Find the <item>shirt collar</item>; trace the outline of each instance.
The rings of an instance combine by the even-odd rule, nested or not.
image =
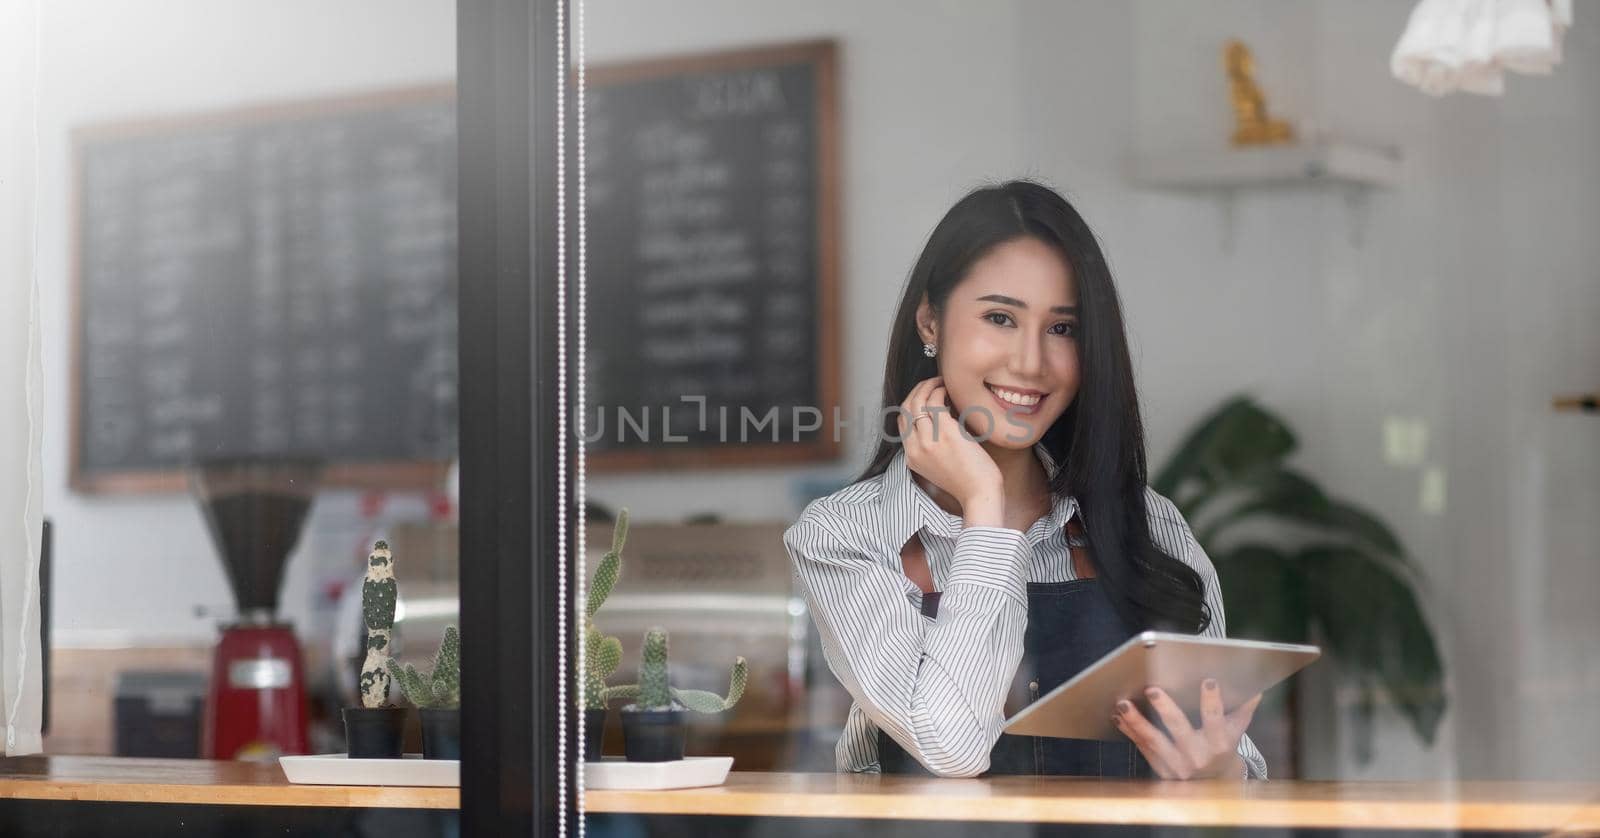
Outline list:
[[[885,470],[882,496],[886,511],[891,513],[892,519],[903,531],[895,533],[902,545],[914,533],[924,530],[953,539],[959,535],[963,525],[961,518],[944,510],[918,485],[906,463],[905,451],[900,449]],[[1065,497],[1055,496],[1047,518],[1049,530],[1061,530],[1074,515],[1077,508],[1076,499],[1069,495]],[[1035,444],[1034,451],[1046,471],[1047,478],[1053,478],[1058,467],[1042,444]]]

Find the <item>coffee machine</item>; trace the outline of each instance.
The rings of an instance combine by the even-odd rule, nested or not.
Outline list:
[[[231,459],[204,461],[190,471],[190,485],[224,565],[237,607],[236,621],[223,626],[213,656],[203,732],[203,755],[209,759],[275,761],[278,756],[308,752],[308,718],[301,648],[290,625],[277,619],[278,596],[286,559],[298,542],[321,469],[314,461],[274,459]]]

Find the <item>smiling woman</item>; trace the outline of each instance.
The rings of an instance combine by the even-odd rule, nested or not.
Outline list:
[[[1112,743],[1002,735],[1006,697],[1028,702],[1065,681],[1140,630],[1158,628],[1221,636],[1224,630],[1221,595],[1214,569],[1174,506],[1146,487],[1144,444],[1120,304],[1095,236],[1072,206],[1045,185],[1018,180],[967,194],[938,223],[910,277],[892,328],[884,388],[887,427],[875,457],[857,482],[810,505],[784,537],[832,669],[855,700],[835,757],[839,770],[975,775],[984,773],[1194,777],[1265,774],[1265,764],[1244,733],[1259,696],[1224,715],[1215,682],[1203,686],[1212,711],[1196,730],[1159,690],[1149,698],[1166,732],[1131,706],[1109,708],[1129,741]],[[998,414],[1009,428],[997,434]]]

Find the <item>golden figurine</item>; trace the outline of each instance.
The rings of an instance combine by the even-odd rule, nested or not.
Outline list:
[[[1224,51],[1224,63],[1230,86],[1230,95],[1236,119],[1236,125],[1232,140],[1233,145],[1258,145],[1291,143],[1295,140],[1293,128],[1286,121],[1270,119],[1264,97],[1254,78],[1255,72],[1253,57],[1243,42],[1236,39],[1228,42]]]

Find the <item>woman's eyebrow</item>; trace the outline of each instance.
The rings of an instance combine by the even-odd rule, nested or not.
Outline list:
[[[1023,309],[1029,308],[1025,302],[1002,294],[990,294],[976,298],[980,301],[988,301]],[[1051,309],[1052,313],[1068,315],[1077,314],[1077,306],[1056,306]]]

